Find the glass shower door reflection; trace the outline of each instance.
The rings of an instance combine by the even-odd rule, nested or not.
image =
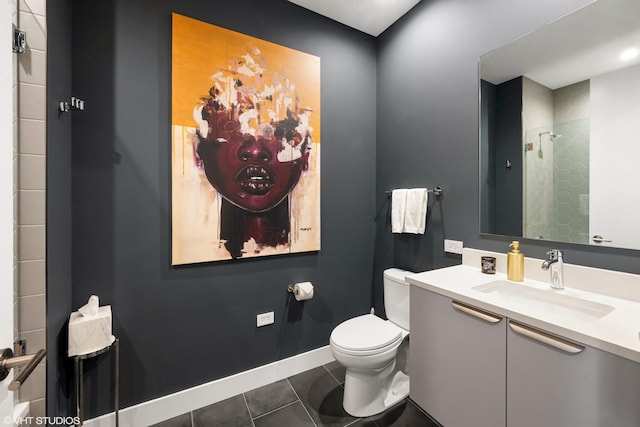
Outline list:
[[[552,126],[525,130],[523,193],[523,236],[528,238],[577,243],[589,243],[589,118],[562,123],[556,123]]]

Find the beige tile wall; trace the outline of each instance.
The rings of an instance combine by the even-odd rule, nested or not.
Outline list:
[[[17,155],[18,151],[18,117],[17,113],[18,73],[18,59],[15,53],[12,57],[12,91],[13,97],[12,114],[13,136],[13,247],[13,265],[14,269],[13,276],[13,318],[13,336],[18,338],[18,294],[19,290],[18,285],[18,264],[17,260],[18,238],[17,217],[18,219],[18,189],[17,185],[18,173],[18,159]],[[10,8],[12,15],[12,24],[18,26],[18,9],[17,0],[11,0],[10,4]]]
[[[27,53],[17,55],[18,102],[17,107],[18,150],[17,161],[17,262],[17,337],[27,340],[27,352],[33,353],[46,346],[46,202],[46,0],[18,0],[18,26],[27,33]],[[31,416],[45,416],[46,370],[44,360],[20,389],[19,401],[31,401]]]

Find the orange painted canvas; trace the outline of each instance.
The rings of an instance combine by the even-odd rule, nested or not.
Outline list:
[[[317,251],[320,247],[320,58],[315,56],[173,13],[172,25],[172,264],[176,265],[270,255]]]

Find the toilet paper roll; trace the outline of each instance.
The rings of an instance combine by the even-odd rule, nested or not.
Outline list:
[[[293,291],[296,300],[299,301],[308,300],[312,298],[314,294],[314,288],[311,282],[302,282],[294,284]]]

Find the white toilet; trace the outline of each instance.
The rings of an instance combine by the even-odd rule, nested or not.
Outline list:
[[[385,309],[388,320],[384,320],[372,314],[361,315],[345,321],[335,327],[330,336],[330,346],[335,359],[346,368],[343,405],[346,412],[355,417],[366,417],[380,413],[407,397],[409,393],[408,359],[409,309],[409,286],[403,279],[409,272],[393,268],[384,271],[384,299]]]

